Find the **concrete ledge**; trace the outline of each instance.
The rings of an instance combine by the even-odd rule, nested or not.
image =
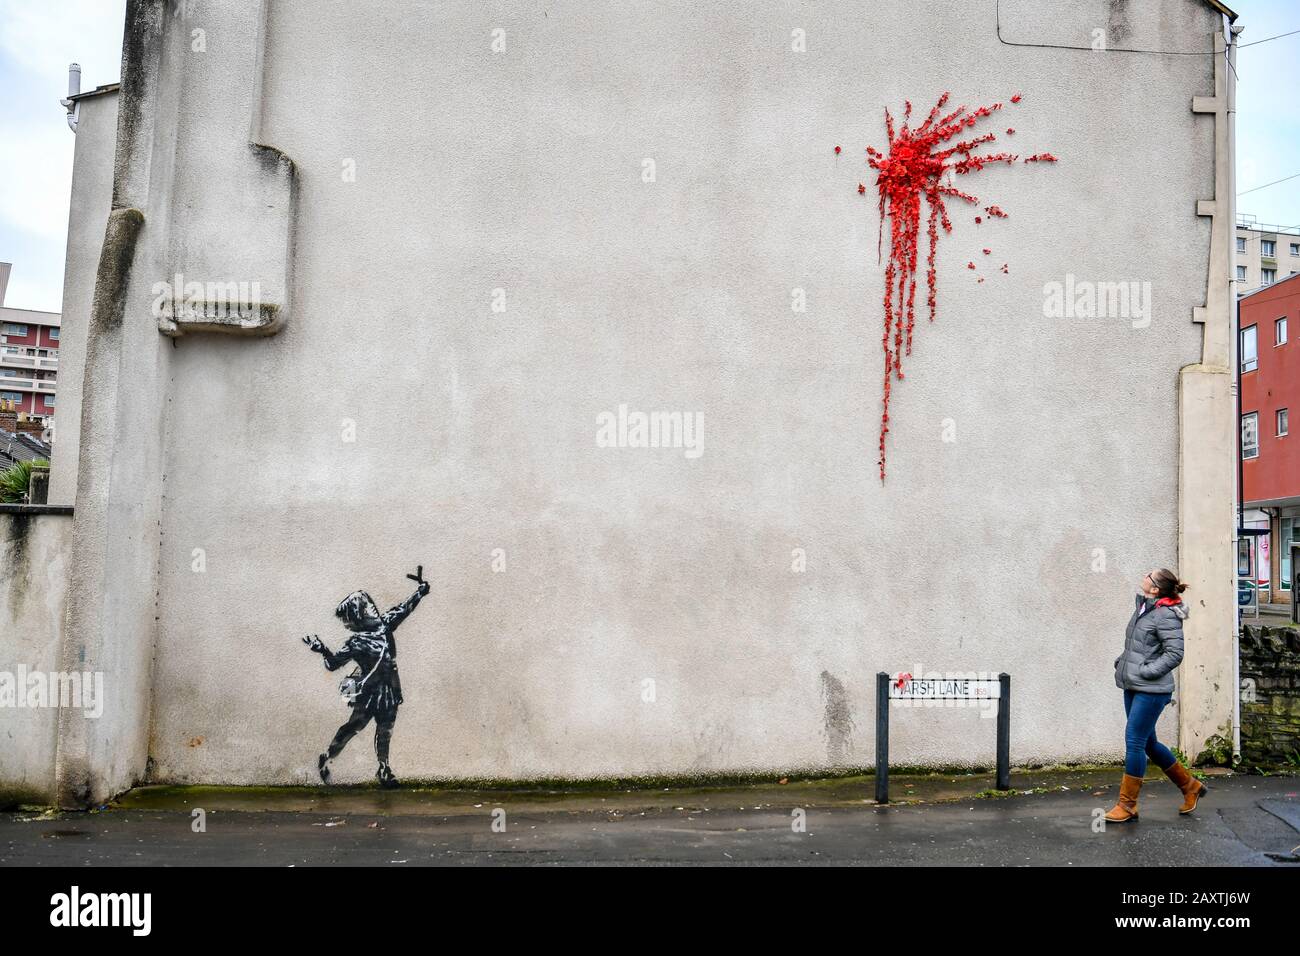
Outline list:
[[[0,503],[0,514],[39,515],[49,515],[72,516],[74,506],[64,505],[7,503]]]

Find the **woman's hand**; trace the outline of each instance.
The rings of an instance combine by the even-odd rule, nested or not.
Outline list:
[[[303,642],[308,645],[309,649],[318,653],[323,653],[325,648],[323,642],[315,635],[308,635],[302,638]]]
[[[426,581],[420,581],[417,588],[417,593],[422,596],[427,595],[430,590],[430,584]]]

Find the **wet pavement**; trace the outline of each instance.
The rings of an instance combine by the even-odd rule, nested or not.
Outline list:
[[[1178,815],[1181,794],[1165,778],[1149,776],[1139,799],[1139,820],[1100,828],[1095,820],[1114,804],[1122,767],[1014,771],[1010,795],[992,793],[992,775],[891,775],[891,805],[874,804],[872,777],[693,788],[561,791],[334,788],[140,788],[101,811],[57,813],[32,809],[0,814],[0,866],[217,865],[314,866],[323,865],[814,864],[998,866],[1300,866],[1300,778],[1224,774],[1205,777],[1210,791],[1192,815]]]

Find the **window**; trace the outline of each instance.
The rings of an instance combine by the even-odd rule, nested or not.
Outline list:
[[[1236,278],[1240,281],[1246,281],[1247,277],[1247,267],[1243,265],[1238,265],[1236,268]]]
[[[1246,250],[1246,238],[1239,235],[1236,239],[1236,252],[1245,254]]]
[[[1269,285],[1273,284],[1276,278],[1276,269],[1261,269],[1261,285]]]
[[[44,407],[51,408],[55,407],[55,396],[51,395],[43,395],[43,403]]]
[[[1257,327],[1253,325],[1242,330],[1240,346],[1241,362],[1241,371],[1246,372],[1257,369]]]
[[[1248,459],[1257,458],[1259,453],[1258,440],[1258,413],[1252,412],[1242,416],[1241,427],[1242,459]]]
[[[28,326],[24,324],[8,323],[3,324],[3,334],[24,337],[28,335]]]
[[[1289,252],[1291,256],[1300,256],[1300,243],[1289,243]]]
[[[1275,346],[1285,345],[1288,340],[1288,333],[1287,318],[1283,317],[1275,320]]]
[[[1276,244],[1275,240],[1261,240],[1261,256],[1271,258],[1275,257],[1276,253]]]
[[[49,332],[49,339],[52,341],[59,341],[60,328],[51,328]]]
[[[17,370],[7,369],[0,369],[0,377],[16,377],[20,374]]]
[[[12,401],[16,403],[23,401],[23,394],[18,392],[14,392],[0,391],[0,400]]]
[[[1283,408],[1276,411],[1276,436],[1281,437],[1288,435],[1288,409]]]

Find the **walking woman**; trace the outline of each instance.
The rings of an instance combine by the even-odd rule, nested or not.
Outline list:
[[[1193,776],[1156,737],[1155,728],[1159,715],[1172,698],[1174,687],[1173,671],[1182,660],[1184,648],[1182,623],[1188,616],[1188,608],[1179,595],[1188,588],[1171,570],[1162,569],[1149,572],[1143,577],[1132,617],[1127,627],[1124,651],[1115,661],[1115,684],[1124,691],[1124,705],[1127,717],[1125,766],[1117,805],[1104,815],[1108,822],[1124,822],[1138,818],[1137,800],[1146,770],[1148,757],[1158,765],[1180,789],[1184,798],[1179,813],[1190,813],[1208,788]]]

